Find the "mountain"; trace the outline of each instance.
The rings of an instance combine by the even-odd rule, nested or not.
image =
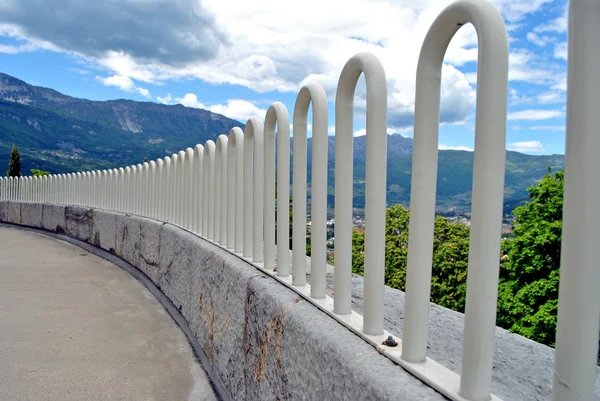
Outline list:
[[[150,102],[137,102],[128,100],[94,101],[67,96],[51,89],[33,86],[6,74],[0,74],[0,166],[6,165],[13,142],[19,147],[23,162],[23,171],[35,168],[59,173],[87,169],[93,169],[137,163],[144,159],[155,159],[216,137],[236,126],[241,126],[239,122],[206,110],[185,107],[181,105],[163,105]]]
[[[57,173],[131,165],[145,159],[155,159],[215,138],[235,126],[245,127],[241,123],[210,111],[175,105],[163,105],[150,102],[137,102],[128,100],[94,101],[70,97],[51,89],[30,85],[14,77],[0,73],[0,175],[5,171],[13,142],[19,147],[24,172],[36,168]],[[472,182],[473,152],[443,150],[439,152],[437,194],[438,213],[465,213],[469,211]],[[549,167],[558,170],[564,168],[564,155],[534,156],[508,151],[506,165],[505,212],[509,213],[518,204],[528,197],[526,189],[546,174]],[[409,206],[413,140],[394,133],[388,136],[387,162],[388,203]],[[354,137],[354,206],[360,209],[364,207],[364,188],[366,145],[366,136]],[[333,207],[335,151],[335,139],[330,135],[328,149],[329,205]],[[309,181],[311,176],[311,139],[309,139],[308,173]]]
[[[473,167],[473,152],[452,150],[439,150],[436,211],[440,214],[466,214],[470,211]],[[534,185],[548,172],[548,168],[557,171],[564,168],[564,155],[529,155],[507,150],[506,156],[504,213],[509,215],[515,207],[528,198],[527,188]],[[410,203],[410,196],[413,140],[398,134],[392,134],[388,136],[387,159],[387,204],[391,205],[400,203],[407,207]],[[366,136],[354,137],[354,187],[353,204],[356,209],[364,208],[366,145]],[[328,203],[331,207],[334,202],[335,139],[329,136],[328,147],[328,176],[329,196]],[[308,141],[308,179],[311,180],[311,139]]]

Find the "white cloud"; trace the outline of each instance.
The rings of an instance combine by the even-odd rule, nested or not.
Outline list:
[[[533,32],[547,32],[566,33],[568,25],[568,9],[569,8],[565,7],[563,15],[546,23],[536,27]]]
[[[137,93],[145,97],[149,98],[151,97],[150,92],[146,89],[135,85],[133,81],[130,77],[126,76],[118,75],[114,75],[109,77],[104,77],[96,76],[96,79],[102,83],[106,86],[113,86],[118,88],[124,91],[133,93]]]
[[[457,146],[449,146],[441,144],[438,144],[438,149],[441,150],[454,150],[469,151],[473,151],[473,148],[468,147],[459,145]]]
[[[388,124],[402,129],[413,124],[416,67],[421,45],[428,29],[441,10],[454,0],[316,0],[277,2],[262,0],[243,2],[232,0],[204,0],[201,5],[195,0],[180,0],[162,16],[160,10],[163,0],[146,3],[136,0],[124,0],[114,7],[127,13],[108,13],[103,3],[73,0],[77,7],[62,20],[47,19],[43,28],[33,26],[21,7],[12,7],[20,12],[12,24],[13,35],[31,40],[43,38],[57,45],[58,49],[85,57],[91,63],[109,71],[111,75],[125,77],[140,82],[159,84],[169,80],[198,79],[217,84],[225,83],[244,86],[258,92],[276,91],[296,92],[302,83],[315,81],[323,85],[332,100],[341,70],[346,61],[356,53],[366,51],[375,54],[384,65],[388,84]],[[473,27],[468,24],[460,29],[450,43],[443,66],[441,121],[449,123],[463,121],[472,115],[475,99],[475,74],[463,74],[458,68],[477,59],[477,36]],[[516,29],[525,16],[538,10],[550,0],[494,0],[494,4],[501,10],[510,29]],[[554,71],[533,66],[534,57],[522,57],[517,60],[512,55],[510,79],[547,84],[556,75]],[[118,23],[87,27],[84,20],[86,15],[98,15],[102,21],[110,20]],[[79,24],[85,33],[75,38],[63,38],[60,27],[74,28]],[[364,79],[360,79],[356,93],[358,110],[364,102]],[[139,18],[129,18],[138,14],[157,24],[138,24]],[[222,110],[236,111],[242,106],[228,104]],[[31,0],[6,0],[9,4],[26,3]]]
[[[565,103],[565,100],[566,101],[564,92],[554,91],[547,91],[536,96],[536,101],[539,103],[544,104],[548,104]]]
[[[558,59],[568,60],[567,59],[568,50],[567,48],[567,44],[568,43],[564,42],[555,46],[554,53],[554,57]]]
[[[264,120],[267,111],[258,107],[254,104],[248,101],[240,99],[228,99],[226,105],[219,104],[213,105],[208,107],[208,110],[218,114],[221,114],[244,123],[251,117],[257,117],[261,120]]]
[[[177,98],[176,97],[175,102],[183,105],[187,107],[200,108],[204,109],[208,108],[205,105],[198,101],[197,95],[196,95],[192,93],[188,93],[182,98]]]
[[[244,123],[251,117],[257,117],[261,120],[264,120],[267,111],[258,107],[253,103],[242,99],[231,99],[227,100],[227,104],[220,104],[206,105],[200,102],[195,94],[189,93],[182,98],[176,98],[175,102],[188,107],[200,108],[208,110],[214,113],[220,114]]]
[[[156,98],[157,102],[161,103],[162,104],[171,104],[173,99],[170,93],[168,93],[167,96],[163,97],[157,96]]]
[[[533,109],[525,110],[508,113],[507,120],[542,120],[560,117],[564,116],[564,112],[560,110],[549,110]]]
[[[11,45],[0,44],[0,53],[9,54],[15,54],[27,52],[31,52],[37,50],[38,50],[38,46],[32,43],[28,43],[24,44],[15,46]]]
[[[541,153],[547,150],[542,143],[537,140],[532,141],[527,141],[510,143],[507,145],[507,149],[513,151],[524,153]]]
[[[553,40],[550,37],[546,36],[540,36],[534,32],[528,32],[526,36],[527,40],[541,47],[545,46],[549,42]]]
[[[527,127],[531,130],[535,130],[552,131],[565,131],[565,126],[563,125],[534,125],[536,126]]]

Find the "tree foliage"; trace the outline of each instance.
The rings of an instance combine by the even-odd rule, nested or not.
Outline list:
[[[555,341],[561,238],[564,172],[547,174],[536,186],[529,188],[529,201],[513,210],[515,221],[513,225],[514,237],[503,240],[500,266],[497,324],[519,334],[541,343],[553,346]],[[469,240],[470,231],[468,226],[438,216],[435,220],[432,266],[431,301],[444,307],[463,312],[465,307]],[[409,211],[399,205],[387,208],[386,219],[385,285],[405,291],[408,248]],[[352,261],[353,273],[364,274],[364,234],[355,230],[353,234]]]
[[[513,225],[514,237],[504,242],[501,263],[501,279],[499,288],[498,323],[514,332],[550,346],[554,346],[558,299],[558,289],[560,258],[564,178],[564,171],[546,175],[536,186],[529,188],[530,199],[526,204],[516,208],[513,212],[516,219]]]
[[[51,174],[50,172],[44,171],[37,169],[32,169],[30,170],[33,177],[38,177],[47,176]]]
[[[20,171],[21,167],[20,156],[18,149],[14,143],[13,145],[11,153],[7,172],[7,176],[12,177],[20,177],[21,175]]]
[[[465,303],[469,234],[469,227],[463,224],[451,222],[446,218],[438,216],[435,220],[434,227],[433,261],[432,268],[431,301],[442,306],[463,312]],[[409,211],[399,204],[387,209],[386,222],[385,285],[405,291],[408,248]],[[352,268],[354,273],[363,274],[364,270],[364,234],[354,230],[353,235],[353,263]]]

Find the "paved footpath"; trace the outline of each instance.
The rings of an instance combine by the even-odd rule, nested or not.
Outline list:
[[[160,304],[142,284],[120,268],[71,244],[38,234],[0,226],[0,401],[72,401],[112,400],[143,401],[216,400],[205,372],[197,361],[183,333]]]

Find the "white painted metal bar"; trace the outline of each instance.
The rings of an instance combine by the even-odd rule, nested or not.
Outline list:
[[[265,117],[264,136],[264,170],[265,174],[264,185],[264,253],[265,267],[272,268],[275,264],[273,259],[275,247],[275,182],[274,178],[276,169],[275,162],[275,136],[277,127],[277,228],[276,232],[277,238],[277,276],[282,277],[289,276],[289,221],[290,173],[289,169],[290,159],[290,131],[289,114],[285,105],[279,102],[275,102],[269,108]]]
[[[194,149],[194,162],[193,160],[194,172],[193,197],[193,226],[192,230],[197,233],[200,233],[202,221],[202,209],[203,205],[202,201],[203,187],[203,164],[204,146],[200,144],[197,144]]]
[[[194,149],[188,147],[185,152],[186,154],[186,174],[184,188],[185,186],[184,219],[184,226],[190,230],[193,230],[193,201],[195,197],[194,190]]]
[[[172,222],[172,216],[171,203],[170,201],[172,181],[171,176],[171,168],[172,166],[171,157],[165,155],[164,162],[163,170],[162,191],[163,219],[168,222]]]
[[[243,246],[243,222],[244,194],[243,190],[244,172],[244,139],[243,132],[239,127],[235,127],[229,132],[228,145],[229,178],[228,181],[228,208],[230,219],[228,219],[228,248],[233,249],[237,253],[242,252]]]
[[[131,213],[131,192],[130,194],[131,188],[131,166],[126,166],[124,170],[123,200],[123,208],[122,210],[126,213]]]
[[[214,141],[210,140],[205,143],[203,161],[203,194],[202,198],[203,206],[203,215],[202,234],[209,239],[212,239],[213,235],[214,213],[214,200],[212,200],[211,191],[214,186],[214,177],[215,155],[216,146]]]
[[[160,158],[156,160],[157,170],[157,185],[156,187],[157,199],[156,211],[158,220],[165,220],[165,208],[164,204],[165,190],[165,186],[164,182],[165,178],[165,159]]]
[[[311,213],[311,296],[317,298],[324,298],[326,294],[326,235],[327,187],[328,109],[326,93],[320,85],[315,83],[311,83],[302,87],[296,99],[293,118],[293,230],[293,254],[292,267],[293,285],[302,286],[306,284],[306,237],[307,157],[307,134],[309,105],[312,101],[312,131],[313,145]]]
[[[264,151],[263,124],[257,117],[251,117],[246,124],[246,130],[245,137],[250,131],[251,133],[253,148],[246,147],[245,144],[243,148],[253,153],[252,170],[252,238],[252,260],[255,262],[263,262],[264,254],[264,242],[263,238],[264,226],[263,214],[264,178]]]
[[[508,41],[503,21],[497,9],[486,1],[464,0],[448,6],[438,17],[428,32],[421,50],[417,71],[413,163],[408,263],[403,356],[407,361],[420,362],[425,361],[428,332],[427,322],[429,305],[437,165],[438,123],[440,100],[440,80],[443,58],[447,47],[455,32],[465,23],[472,22],[478,34],[479,44],[474,169],[465,327],[460,394],[467,399],[486,399],[490,395],[498,279],[504,181],[508,62]]]
[[[177,168],[175,173],[176,175],[176,179],[177,191],[175,196],[177,205],[177,216],[176,223],[181,226],[185,227],[183,219],[184,203],[184,198],[185,190],[184,192],[185,164],[185,158],[186,156],[185,151],[179,151],[178,154]]]
[[[363,331],[371,336],[383,333],[383,317],[386,187],[386,172],[387,136],[387,86],[385,72],[380,62],[374,55],[367,53],[358,53],[347,62],[341,74],[336,95],[336,106],[335,123],[336,127],[335,206],[335,271],[334,275],[335,297],[335,312],[341,314],[349,314],[351,310],[350,301],[351,271],[353,175],[353,125],[354,93],[359,76],[364,73],[367,91],[366,129],[367,143],[365,210],[364,323]]]
[[[566,143],[563,216],[559,296],[554,375],[553,380],[553,401],[582,401],[595,399],[600,307],[600,293],[597,286],[600,281],[600,269],[598,265],[598,250],[600,217],[596,211],[600,202],[600,189],[596,173],[600,163],[597,153],[600,148],[600,138],[598,130],[600,126],[600,77],[598,73],[600,62],[600,48],[597,41],[600,36],[600,4],[595,0],[569,1]]]
[[[226,211],[227,199],[227,152],[228,140],[227,135],[223,134],[218,136],[216,144],[215,167],[215,185],[213,191],[213,196],[215,200],[215,219],[214,240],[221,244],[225,244],[227,234],[226,221],[227,209]]]
[[[156,205],[158,196],[156,188],[156,162],[152,159],[148,164],[148,191],[147,189],[148,197],[148,205],[147,203],[148,211],[148,217],[157,219],[156,210]]]
[[[134,210],[135,214],[139,215],[143,215],[143,208],[142,204],[143,200],[143,186],[144,168],[143,164],[137,164],[136,167],[135,184],[133,187],[134,192],[133,196],[134,206]]]
[[[243,247],[242,252],[244,257],[252,257],[253,245],[253,207],[255,187],[255,182],[256,175],[254,174],[255,160],[255,142],[256,130],[258,122],[257,118],[250,118],[246,124],[244,132],[244,179],[243,190],[244,196],[243,219]]]

